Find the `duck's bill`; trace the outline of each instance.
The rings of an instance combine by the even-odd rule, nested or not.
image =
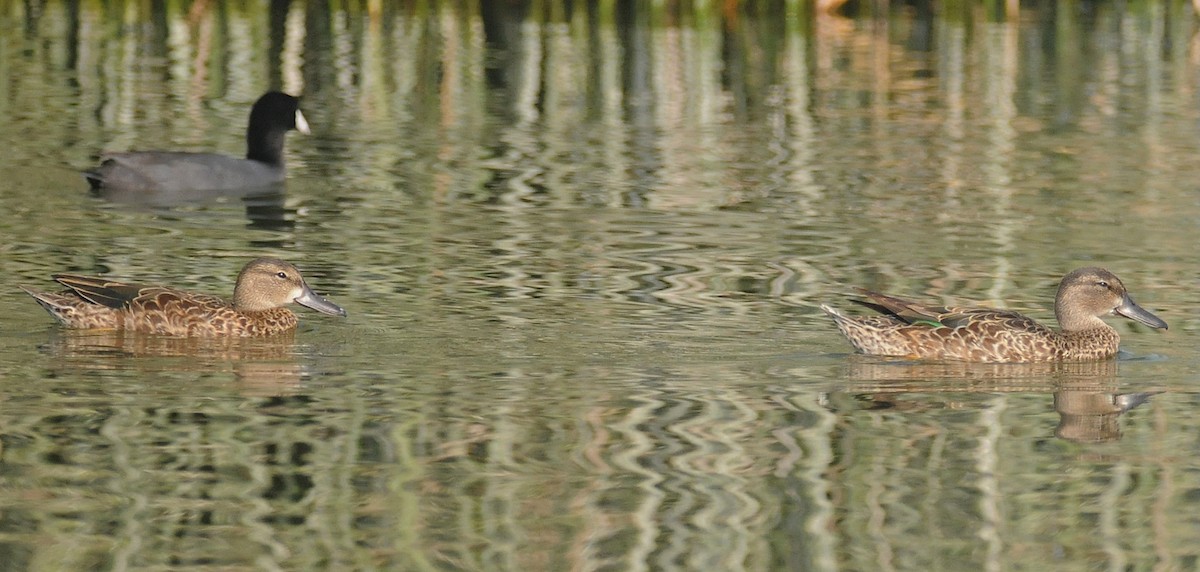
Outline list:
[[[307,135],[310,134],[310,128],[308,123],[301,111],[297,108],[295,116],[295,126],[296,130],[303,134]]]
[[[343,317],[347,317],[347,312],[342,308],[336,304],[316,294],[310,288],[305,287],[301,295],[293,300],[303,306],[322,313]]]
[[[1168,328],[1167,323],[1135,303],[1132,298],[1126,295],[1121,305],[1114,309],[1114,312],[1119,315],[1136,321],[1153,328],[1164,329]]]

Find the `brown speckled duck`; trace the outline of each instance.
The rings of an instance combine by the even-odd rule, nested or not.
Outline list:
[[[1062,279],[1055,300],[1055,314],[1061,330],[1056,331],[1016,312],[1000,309],[925,306],[907,300],[861,289],[867,300],[857,302],[882,313],[878,316],[852,317],[826,305],[820,305],[855,348],[863,354],[935,360],[960,360],[974,362],[1021,362],[1102,360],[1116,356],[1120,335],[1100,318],[1114,313],[1154,328],[1167,329],[1166,323],[1134,302],[1117,276],[1102,268],[1087,267],[1072,271]]]
[[[188,292],[161,286],[131,284],[94,277],[66,274],[53,275],[54,279],[70,289],[60,293],[44,293],[21,287],[66,327],[82,329],[105,329],[174,336],[257,336],[277,334],[295,329],[298,319],[286,306],[293,302],[326,314],[346,317],[345,309],[313,293],[296,267],[284,261],[272,258],[259,258],[248,263],[239,274],[231,302],[215,296]]]

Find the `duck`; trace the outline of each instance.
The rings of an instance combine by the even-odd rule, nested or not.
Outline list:
[[[99,277],[71,274],[56,274],[51,277],[68,289],[57,293],[41,292],[25,286],[21,287],[65,327],[75,329],[117,330],[142,334],[194,337],[239,337],[272,335],[294,331],[299,319],[287,306],[293,302],[324,314],[346,317],[347,313],[342,307],[314,293],[295,266],[277,258],[263,257],[248,262],[238,275],[232,300],[163,286],[134,284]]]
[[[282,92],[272,91],[261,96],[252,106],[246,133],[247,152],[244,159],[219,154],[170,151],[140,151],[102,154],[99,166],[83,172],[93,192],[146,192],[175,193],[187,191],[216,191],[263,187],[283,183],[286,172],[283,156],[287,131],[295,130],[305,135],[310,133],[309,125],[299,107],[299,98]]]
[[[1084,267],[1072,271],[1063,277],[1056,294],[1054,309],[1059,328],[1055,330],[1015,311],[974,307],[935,307],[864,289],[857,289],[866,299],[854,301],[879,313],[871,316],[851,316],[825,304],[819,305],[854,348],[863,354],[925,360],[957,360],[971,362],[1029,362],[1106,360],[1118,353],[1120,337],[1102,318],[1111,315],[1121,316],[1156,329],[1168,329],[1167,323],[1135,303],[1120,279],[1110,271],[1097,267]]]

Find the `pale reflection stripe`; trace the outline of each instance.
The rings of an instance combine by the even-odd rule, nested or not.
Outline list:
[[[289,5],[285,23],[285,31],[284,44],[281,56],[281,70],[284,91],[293,94],[302,94],[305,88],[302,70],[304,60],[304,41],[307,33],[303,2],[295,1]]]
[[[1125,462],[1117,462],[1112,466],[1107,487],[1098,494],[1099,504],[1098,508],[1099,516],[1097,525],[1102,539],[1102,549],[1107,556],[1107,565],[1110,570],[1127,570],[1133,567],[1128,556],[1123,548],[1125,530],[1121,522],[1123,517],[1122,504],[1128,490],[1135,485],[1129,464]]]
[[[649,570],[650,556],[654,552],[656,539],[661,533],[658,524],[658,517],[665,496],[659,486],[664,479],[663,475],[642,467],[641,459],[653,453],[658,445],[638,426],[655,418],[655,412],[666,404],[649,391],[628,398],[637,405],[632,406],[621,420],[613,423],[612,428],[630,445],[612,455],[613,465],[627,472],[641,477],[636,488],[644,494],[628,512],[636,530],[634,543],[622,557],[625,569],[634,572]]]
[[[1002,561],[1005,545],[1000,533],[1005,520],[1001,507],[1003,502],[999,479],[999,444],[1004,431],[1002,415],[1008,407],[1005,396],[997,396],[980,412],[978,419],[982,429],[974,455],[978,477],[976,481],[976,488],[980,491],[979,508],[982,517],[977,534],[984,542],[985,550],[984,569],[993,572],[997,572],[1006,568]]]
[[[820,399],[814,399],[812,394],[805,392],[775,398],[771,401],[782,409],[802,413],[819,421],[808,428],[780,428],[771,433],[790,454],[778,460],[774,475],[782,479],[795,472],[801,481],[807,485],[806,490],[797,491],[815,509],[804,524],[804,529],[810,536],[812,557],[809,561],[817,572],[837,570],[837,555],[838,541],[832,531],[836,530],[835,513],[829,476],[833,474],[834,458],[833,443],[839,420]]]
[[[701,409],[702,413],[690,417],[684,416],[676,423],[669,426],[669,430],[691,445],[692,450],[677,456],[675,466],[691,477],[687,489],[696,499],[697,509],[687,521],[695,525],[680,531],[673,540],[690,546],[686,562],[693,569],[742,571],[750,554],[766,554],[765,548],[753,532],[761,527],[761,505],[747,489],[755,480],[754,455],[741,444],[758,424],[758,413],[748,405],[746,397],[732,391],[713,394],[703,392],[687,395],[688,410]]]

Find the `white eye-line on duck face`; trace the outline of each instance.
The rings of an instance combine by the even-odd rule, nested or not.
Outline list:
[[[303,134],[310,134],[310,129],[309,125],[301,111],[297,108],[295,115],[295,126],[296,130]]]

